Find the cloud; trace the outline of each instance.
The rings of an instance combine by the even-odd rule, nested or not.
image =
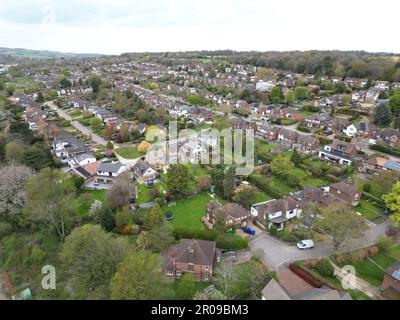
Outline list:
[[[110,0],[33,0],[19,1],[3,0],[0,9],[0,46],[56,50],[72,52],[95,52],[116,54],[129,51],[168,51],[214,49],[255,50],[290,50],[329,49],[383,51],[400,52],[400,44],[396,39],[398,27],[396,14],[400,8],[399,3],[391,0],[380,0],[379,5],[374,1],[338,0],[331,2],[312,0],[283,0],[277,1],[255,0],[205,0],[201,1],[183,0],[148,0],[144,1]]]

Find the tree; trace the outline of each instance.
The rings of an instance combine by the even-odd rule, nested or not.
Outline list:
[[[91,214],[93,217],[94,221],[102,226],[106,231],[111,232],[116,226],[114,215],[112,210],[107,204],[103,204],[91,212]]]
[[[123,208],[119,209],[115,215],[115,221],[116,227],[120,229],[129,223],[130,215],[130,213],[129,206],[124,206]]]
[[[215,188],[215,193],[220,196],[223,196],[223,186],[224,172],[224,168],[220,166],[216,167],[213,167],[212,171],[211,172],[211,180],[212,184]]]
[[[32,169],[23,165],[20,165],[14,162],[7,164],[0,167],[0,218],[8,218],[15,219],[20,212],[24,204],[26,197],[26,183],[28,179],[33,173]]]
[[[194,293],[195,287],[195,283],[193,275],[190,273],[185,273],[181,278],[178,283],[177,287],[176,294],[177,299],[182,300],[188,300],[192,298]]]
[[[245,209],[249,210],[252,204],[254,203],[256,194],[257,194],[256,189],[253,187],[246,187],[239,191],[237,191],[233,197],[233,200],[238,203],[242,205]]]
[[[400,89],[396,89],[398,90],[395,90],[389,100],[389,105],[392,111],[392,113],[396,115],[397,116],[399,116],[400,112]]]
[[[394,225],[398,228],[400,228],[400,182],[398,182],[392,187],[392,191],[386,195],[383,196],[383,200],[384,200],[387,207],[393,214],[389,217],[392,219]]]
[[[230,128],[231,127],[229,121],[226,117],[221,116],[217,116],[214,118],[214,122],[212,126],[212,127],[220,131],[221,131],[224,129]]]
[[[133,184],[130,177],[128,173],[123,173],[116,179],[111,189],[109,189],[106,195],[107,200],[111,207],[115,209],[124,207],[130,203],[130,199],[134,193],[134,189]]]
[[[333,205],[329,207],[321,210],[322,215],[322,219],[317,221],[316,226],[324,232],[332,237],[333,244],[334,250],[339,250],[348,239],[353,238],[359,237],[363,234],[364,224],[361,218],[352,212],[351,208],[343,205]]]
[[[391,123],[392,119],[392,113],[390,108],[389,105],[381,104],[379,104],[376,110],[375,119],[374,123],[382,127],[386,127],[387,126]]]
[[[74,185],[77,190],[81,189],[81,188],[84,184],[85,183],[85,179],[82,177],[77,175],[73,175],[72,178],[72,182],[73,180]]]
[[[283,90],[279,87],[273,87],[270,93],[270,99],[273,104],[277,104],[283,102],[284,97],[282,91]]]
[[[16,89],[15,86],[11,85],[7,85],[9,86],[6,86],[6,91],[9,96],[12,96],[14,93]]]
[[[371,190],[374,195],[380,198],[391,191],[394,184],[400,180],[400,173],[399,173],[392,171],[381,171],[371,176],[369,182],[371,186]]]
[[[24,209],[26,214],[30,220],[36,223],[43,223],[53,228],[61,239],[65,239],[66,229],[70,221],[73,212],[72,201],[75,189],[72,179],[67,174],[63,173],[56,169],[45,168],[37,174],[30,177],[27,183],[27,200]]]
[[[144,251],[138,251],[133,254],[128,255],[119,265],[117,271],[111,280],[110,285],[111,299],[120,300],[145,300],[162,298],[162,293],[161,289],[163,284],[161,265],[160,259],[158,254],[149,253]]]
[[[100,118],[96,117],[94,117],[93,119],[92,117],[91,123],[91,127],[94,132],[100,132],[102,128],[102,122]]]
[[[36,102],[41,103],[45,102],[45,99],[42,92],[40,91],[37,96],[36,101]]]
[[[205,104],[205,102],[202,96],[198,95],[189,95],[187,98],[188,103],[194,105],[200,105]]]
[[[164,220],[160,223],[154,226],[148,233],[148,245],[146,249],[148,249],[156,252],[160,252],[168,247],[174,243],[175,239],[172,231],[172,227],[169,223]]]
[[[146,110],[142,109],[140,109],[136,111],[135,115],[139,122],[145,122],[147,118],[147,114]]]
[[[66,238],[60,254],[61,261],[72,281],[73,286],[77,291],[84,292],[89,296],[93,296],[104,299],[108,297],[108,285],[112,276],[117,270],[118,265],[130,251],[129,245],[126,239],[113,237],[112,235],[104,231],[100,226],[87,224],[73,230]]]
[[[306,87],[302,87],[300,86],[295,88],[295,95],[296,99],[300,100],[304,100],[308,98],[309,92],[309,91]]]
[[[302,162],[302,158],[298,151],[295,149],[292,154],[290,160],[295,166],[297,166]]]
[[[160,206],[156,203],[152,209],[145,215],[143,222],[143,228],[146,230],[150,230],[156,226],[160,225],[163,221],[163,216],[161,212]]]
[[[223,194],[226,199],[231,199],[232,196],[234,192],[234,190],[235,184],[234,186],[235,180],[234,182],[235,174],[235,168],[231,167],[226,171],[223,181]]]
[[[235,274],[234,273],[234,265],[232,261],[228,259],[221,259],[221,260],[215,271],[215,282],[218,288],[222,293],[225,297],[231,298],[231,291],[234,278]]]
[[[292,103],[294,102],[295,94],[294,96],[294,91],[292,90],[288,90],[288,91],[285,96],[285,99],[287,103]]]
[[[16,160],[20,158],[24,152],[25,151],[25,147],[20,143],[19,143],[16,141],[10,141],[5,147],[5,158],[8,160]]]
[[[51,167],[55,167],[55,162],[52,154],[48,146],[44,143],[36,143],[33,147],[26,150],[24,152],[19,158],[20,162],[36,170],[40,170],[44,168]]]
[[[271,163],[271,169],[272,173],[278,176],[285,176],[288,172],[288,171],[294,167],[293,163],[288,159],[282,156],[278,156],[274,158]]]
[[[207,176],[202,176],[204,177],[200,177],[197,183],[198,188],[203,191],[205,191],[209,189],[210,185],[210,178]]]
[[[138,150],[139,152],[144,154],[144,152],[145,154],[150,147],[152,145],[146,141],[141,142],[138,146]]]
[[[192,174],[190,172],[187,166],[180,164],[175,164],[177,165],[172,165],[168,168],[166,176],[166,184],[169,194],[177,196],[181,196],[187,193],[193,180]]]
[[[97,76],[93,76],[90,80],[90,85],[92,88],[94,93],[98,93],[101,85],[102,83],[102,82],[101,78]]]
[[[59,84],[60,82],[60,87],[63,88],[68,88],[72,86],[72,85],[71,81],[64,77],[60,80]]]

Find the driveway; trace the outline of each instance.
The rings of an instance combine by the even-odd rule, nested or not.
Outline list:
[[[316,243],[314,249],[304,250],[300,250],[294,245],[290,245],[265,233],[257,237],[249,243],[250,248],[253,252],[258,249],[261,249],[264,253],[263,260],[265,264],[270,270],[279,271],[286,269],[288,264],[292,261],[299,260],[313,259],[320,258],[334,254],[335,252],[332,245],[332,241],[328,240]],[[362,237],[355,239],[351,239],[344,248],[340,249],[341,252],[354,250],[376,244],[380,237],[384,236],[386,228],[391,222],[387,221],[386,222],[369,228]]]
[[[67,120],[71,121],[71,125],[75,127],[78,130],[85,135],[89,136],[90,135],[93,141],[97,143],[105,146],[107,143],[107,141],[94,132],[89,128],[84,126],[78,122],[79,121],[73,119],[68,113],[60,109],[54,102],[51,101],[46,104],[47,105],[53,110],[57,112],[59,116],[60,116]]]

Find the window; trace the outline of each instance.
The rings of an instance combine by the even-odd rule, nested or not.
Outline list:
[[[182,275],[182,271],[176,271],[176,276],[181,276]]]
[[[205,270],[209,270],[209,266],[205,265],[204,268]]]
[[[175,273],[174,272],[172,269],[167,269],[169,270],[166,270],[166,274],[171,276]]]

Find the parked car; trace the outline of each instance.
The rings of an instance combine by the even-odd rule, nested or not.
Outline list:
[[[255,235],[256,231],[254,228],[248,227],[244,227],[243,226],[242,231],[250,235]]]
[[[308,240],[301,240],[301,241],[297,243],[297,247],[301,250],[305,249],[309,249],[314,248],[314,241],[310,239],[306,239]]]

